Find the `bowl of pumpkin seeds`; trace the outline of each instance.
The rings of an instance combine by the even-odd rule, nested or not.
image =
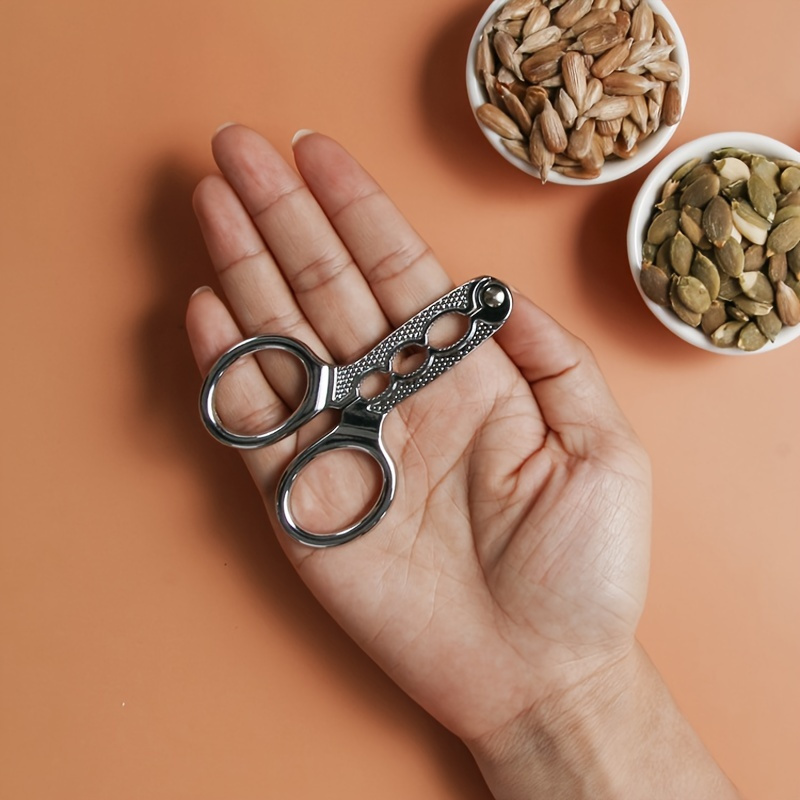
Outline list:
[[[469,101],[478,126],[494,149],[517,168],[545,182],[573,185],[592,185],[617,180],[646,165],[666,146],[683,114],[689,92],[689,60],[685,41],[670,11],[661,0],[494,0],[478,23],[468,51],[466,78]]]
[[[800,152],[779,141],[763,135],[743,132],[713,134],[683,145],[664,158],[645,180],[634,202],[628,226],[627,242],[630,265],[637,288],[650,310],[672,332],[688,343],[710,352],[739,356],[771,351],[800,337]]]

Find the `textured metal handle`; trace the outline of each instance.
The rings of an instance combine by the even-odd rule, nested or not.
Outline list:
[[[342,408],[357,396],[358,385],[365,375],[377,370],[389,375],[389,384],[383,391],[367,401],[367,409],[379,414],[386,414],[402,401],[430,383],[457,363],[495,333],[507,320],[512,308],[512,295],[507,286],[493,277],[481,277],[468,282],[454,289],[421,311],[393,332],[366,354],[352,364],[335,368],[331,395],[333,403]],[[439,349],[429,345],[428,334],[437,320],[454,312],[469,318],[469,326],[465,335],[448,347]],[[424,363],[407,376],[392,372],[392,360],[402,349],[416,345],[427,351]]]

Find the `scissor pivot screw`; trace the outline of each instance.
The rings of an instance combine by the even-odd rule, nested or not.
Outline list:
[[[505,290],[500,286],[496,284],[491,284],[485,288],[482,294],[482,300],[489,308],[499,308],[505,301],[506,297]]]

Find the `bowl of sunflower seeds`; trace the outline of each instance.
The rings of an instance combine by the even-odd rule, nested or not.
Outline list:
[[[630,266],[637,288],[650,310],[672,332],[688,343],[711,352],[738,356],[771,351],[800,338],[800,152],[770,137],[745,132],[715,133],[680,146],[661,161],[644,182],[634,202],[629,221],[627,241]]]
[[[592,185],[617,180],[646,165],[666,146],[683,114],[689,92],[689,62],[686,43],[674,18],[661,0],[494,0],[477,25],[468,52],[466,76],[468,99],[479,127],[493,148],[513,165],[545,182],[573,185]]]

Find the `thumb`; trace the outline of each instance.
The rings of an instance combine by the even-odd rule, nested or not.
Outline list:
[[[635,435],[612,395],[592,352],[584,342],[569,332],[526,297],[514,292],[514,308],[508,321],[497,333],[495,338],[528,382],[546,424],[559,435],[566,450],[576,456],[585,457],[595,454],[597,449],[620,436],[635,440]]]

